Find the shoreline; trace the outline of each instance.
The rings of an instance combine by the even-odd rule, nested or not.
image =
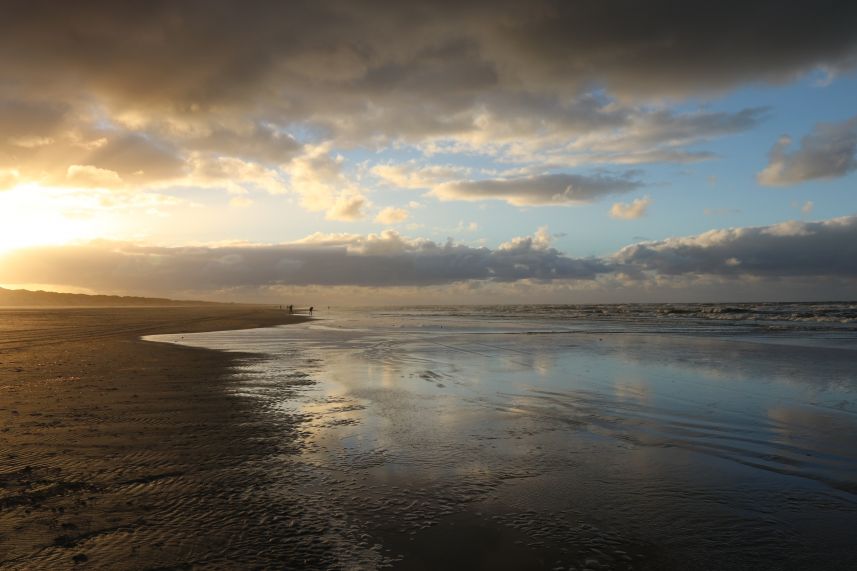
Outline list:
[[[145,341],[140,336],[159,333],[173,334],[255,328],[307,321],[277,309],[199,306],[190,308],[45,308],[38,310],[12,308],[0,310],[0,519],[0,568],[144,568],[215,562],[202,557],[200,541],[176,541],[171,519],[202,516],[198,509],[175,509],[193,498],[205,503],[211,494],[203,484],[240,465],[250,455],[270,454],[270,448],[253,441],[261,429],[243,426],[251,412],[231,392],[227,380],[237,361],[247,355]],[[241,513],[233,498],[221,498],[218,519]],[[204,519],[184,523],[184,533],[200,533],[218,523]],[[218,540],[213,538],[203,551],[209,558],[218,555]],[[235,494],[246,484],[232,481]]]
[[[444,328],[444,340],[418,329],[402,336],[393,328],[380,353],[378,331],[358,328],[282,328],[233,333],[226,331],[308,320],[272,308],[0,310],[0,565],[3,569],[366,568],[427,569],[460,565],[476,569],[628,568],[643,569],[754,567],[779,568],[784,561],[799,561],[807,568],[845,568],[853,489],[837,484],[852,461],[849,355],[820,348],[738,343],[715,337],[625,334],[564,338],[482,332],[481,337]],[[779,524],[741,506],[778,512]],[[674,542],[674,521],[683,521],[681,542]],[[804,540],[823,545],[824,553],[806,547]],[[185,338],[184,332],[225,332]],[[712,540],[723,543],[717,553],[708,551]],[[164,333],[157,342],[140,335]]]

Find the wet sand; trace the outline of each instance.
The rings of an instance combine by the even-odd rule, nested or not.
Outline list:
[[[253,553],[279,531],[276,522],[259,531],[259,523],[245,517],[253,500],[254,479],[240,469],[249,459],[289,452],[288,426],[279,425],[274,439],[224,388],[224,379],[238,355],[141,341],[140,335],[263,327],[304,320],[277,310],[248,307],[185,307],[181,308],[0,309],[0,568],[14,569],[110,568],[115,569],[183,568],[191,565],[228,568],[253,566]],[[299,556],[309,563],[315,555],[312,550],[302,550]],[[267,555],[288,559],[281,546]]]

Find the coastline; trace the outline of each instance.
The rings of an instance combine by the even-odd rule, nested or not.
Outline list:
[[[0,566],[4,569],[366,568],[429,569],[459,565],[475,569],[609,568],[613,569],[730,568],[847,568],[853,513],[852,485],[853,381],[848,353],[840,348],[736,342],[732,337],[633,333],[532,335],[529,326],[477,332],[467,320],[457,328],[442,315],[428,331],[422,315],[405,322],[334,313],[336,327],[251,328],[304,319],[274,309],[207,308],[0,310]]]
[[[207,477],[240,464],[250,454],[271,453],[263,444],[248,444],[244,436],[258,436],[257,426],[247,431],[245,411],[223,382],[238,359],[249,356],[143,341],[141,335],[257,328],[306,321],[306,317],[289,315],[281,310],[254,307],[204,306],[176,308],[146,308],[0,309],[0,555],[0,568],[143,568],[181,565],[200,560],[203,550],[212,564],[218,553],[217,530],[195,542],[177,541],[169,520],[189,516],[203,518],[181,524],[197,534],[210,524],[198,508],[179,508],[180,503],[209,496],[199,487]],[[233,498],[218,497],[224,514],[241,513]]]

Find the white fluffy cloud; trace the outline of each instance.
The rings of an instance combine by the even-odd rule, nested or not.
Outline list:
[[[357,191],[346,190],[339,193],[327,208],[325,213],[325,217],[330,220],[349,221],[359,219],[365,217],[365,209],[368,205],[367,199]]]
[[[244,194],[251,190],[260,190],[273,194],[283,194],[289,190],[282,174],[276,169],[266,167],[258,163],[246,161],[235,157],[209,156],[194,154],[188,161],[191,170],[188,176],[179,182],[189,186],[204,187],[221,187],[233,194]]]
[[[610,215],[615,218],[628,220],[640,218],[646,214],[646,212],[652,201],[649,197],[636,198],[631,203],[625,203],[617,202],[612,205],[610,211]]]
[[[300,195],[302,205],[310,211],[324,211],[326,219],[335,220],[356,220],[365,216],[365,209],[370,205],[362,190],[343,172],[343,158],[330,156],[328,146],[322,145],[308,150],[305,154],[292,160],[286,168],[291,178],[291,189]]]
[[[409,215],[408,211],[404,209],[395,207],[386,207],[377,214],[375,218],[375,222],[388,225],[396,224],[404,221],[408,219]]]

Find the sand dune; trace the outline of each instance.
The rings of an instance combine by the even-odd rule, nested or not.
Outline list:
[[[9,307],[165,307],[225,305],[220,303],[134,296],[98,295],[63,293],[48,291],[34,291],[22,289],[13,290],[0,288],[0,308]]]

